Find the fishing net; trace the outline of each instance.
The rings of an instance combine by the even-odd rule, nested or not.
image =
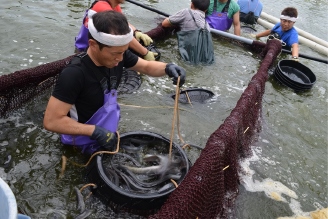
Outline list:
[[[261,130],[260,123],[262,104],[262,99],[265,89],[265,83],[268,78],[268,69],[281,51],[281,45],[279,41],[273,41],[268,43],[265,49],[265,56],[258,71],[252,78],[245,90],[238,101],[236,106],[225,120],[223,124],[210,136],[198,159],[189,171],[186,177],[178,188],[170,195],[168,199],[157,213],[150,216],[151,219],[172,218],[228,218],[228,209],[232,207],[235,199],[238,193],[238,188],[239,182],[238,171],[240,171],[239,160],[243,159],[251,154],[250,145],[257,140],[258,133]]]
[[[59,74],[63,69],[70,61],[75,55],[73,55],[64,59],[49,63],[45,64],[32,68],[22,70],[14,72],[10,74],[0,76],[0,117],[5,117],[7,113],[22,106],[25,102],[26,103],[46,90],[54,86]],[[138,89],[142,82],[140,74],[136,71],[124,69],[121,79],[120,83],[117,89],[119,94],[126,93],[131,93]]]
[[[16,109],[32,99],[34,97],[40,94],[47,89],[51,88],[55,83],[57,79],[58,75],[62,70],[69,62],[73,55],[64,59],[49,63],[45,64],[32,68],[22,70],[14,72],[10,74],[1,76],[0,79],[0,117],[4,117],[7,113],[14,109]]]
[[[242,159],[250,155],[250,145],[257,140],[258,133],[261,129],[260,122],[262,103],[262,98],[265,88],[265,83],[268,78],[268,70],[281,50],[281,41],[271,40],[266,44],[254,41],[253,45],[241,44],[264,57],[258,72],[254,75],[229,116],[225,120],[223,124],[210,136],[204,149],[179,186],[170,195],[158,212],[148,217],[152,219],[173,218],[226,218],[228,213],[228,209],[233,206],[236,197],[238,193],[238,188],[239,182],[238,171],[240,171],[239,162]],[[37,67],[19,71],[6,75],[0,76],[0,117],[5,116],[9,112],[19,107],[55,84],[58,74],[68,63],[72,56],[55,62],[45,64]]]

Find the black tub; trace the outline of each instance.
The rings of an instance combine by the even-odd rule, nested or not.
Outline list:
[[[211,91],[206,89],[200,88],[188,88],[184,90],[181,90],[179,97],[179,102],[184,103],[189,103],[189,99],[191,103],[197,102],[200,103],[205,103],[214,96],[214,93]],[[176,94],[173,94],[171,96],[174,100],[176,96]]]
[[[280,60],[274,72],[274,75],[279,82],[297,91],[306,90],[308,90],[312,88],[316,81],[316,77],[315,75],[309,68],[302,64],[298,62],[291,60]]]
[[[174,186],[161,192],[146,193],[146,194],[132,192],[125,189],[121,186],[116,185],[108,172],[108,160],[112,160],[112,155],[106,154],[102,154],[96,156],[88,167],[87,170],[87,178],[89,183],[93,183],[97,185],[95,191],[96,195],[115,210],[120,209],[130,212],[142,215],[147,215],[156,212],[162,205],[168,197],[171,192],[175,190]],[[159,152],[162,154],[168,154],[170,140],[156,133],[141,131],[136,132],[130,132],[122,134],[120,140],[120,144],[125,141],[132,139],[148,140],[154,142],[153,146],[151,142],[147,147],[165,148]],[[178,155],[183,161],[183,170],[180,178],[176,180],[177,185],[181,183],[190,168],[190,163],[183,149],[178,145],[173,143],[172,150],[172,155]],[[125,149],[120,148],[120,152]]]

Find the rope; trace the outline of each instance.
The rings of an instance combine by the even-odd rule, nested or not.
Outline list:
[[[81,167],[85,167],[88,166],[92,159],[94,157],[99,154],[114,154],[118,152],[119,151],[120,137],[119,133],[117,130],[116,132],[118,140],[117,142],[117,146],[116,150],[112,152],[108,151],[99,151],[93,154],[92,155],[89,159],[87,163],[83,165],[70,160],[65,156],[63,154],[62,159],[62,170],[60,176],[60,178],[62,178],[64,174],[65,168],[66,170],[66,165],[67,161],[68,161],[74,165]]]
[[[180,91],[179,93],[180,88],[179,85],[180,81],[180,77],[179,75],[177,82],[176,88],[176,92],[175,103],[173,113],[174,111],[173,115],[172,124],[171,135],[170,140],[169,157],[169,159],[171,159],[172,147],[173,140],[174,128],[175,121],[178,110],[177,111],[178,105],[179,95]]]

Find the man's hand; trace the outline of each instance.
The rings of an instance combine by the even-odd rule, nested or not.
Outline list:
[[[179,75],[180,77],[180,81],[179,86],[182,86],[184,84],[185,80],[186,74],[185,70],[181,67],[173,63],[168,63],[166,66],[165,71],[168,76],[172,78],[173,76],[173,84],[176,85],[178,80]]]
[[[299,60],[297,56],[293,56],[292,59],[294,61],[300,62],[299,61]]]
[[[150,61],[154,61],[156,58],[154,57],[158,55],[159,54],[150,51],[149,50],[145,56],[143,56],[143,59]]]
[[[117,138],[116,134],[109,131],[101,127],[96,125],[95,128],[95,129],[90,138],[90,139],[95,140],[96,140],[99,146],[106,150],[111,151],[114,149],[117,143]]]
[[[143,33],[139,31],[135,31],[135,37],[140,43],[140,39],[141,41],[142,39],[144,46],[149,46],[152,42],[153,44],[153,41],[148,35]]]
[[[259,36],[258,38],[256,34],[250,34],[249,36],[252,38],[256,38],[254,39],[259,40]]]

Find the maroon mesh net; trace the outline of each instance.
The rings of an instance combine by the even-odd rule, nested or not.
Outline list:
[[[265,88],[265,83],[268,78],[268,69],[281,51],[281,41],[271,40],[266,44],[255,42],[251,46],[247,45],[243,45],[260,54],[264,57],[258,72],[253,76],[249,84],[229,116],[225,120],[223,124],[210,136],[205,147],[197,160],[188,173],[186,177],[176,190],[174,190],[159,211],[155,214],[149,216],[150,219],[175,218],[227,218],[228,209],[233,206],[236,197],[238,193],[239,178],[237,173],[240,169],[239,164],[240,159],[247,157],[250,153],[250,146],[257,138],[260,128],[260,120],[262,104],[262,98]],[[68,63],[72,56],[64,59],[32,68],[15,72],[8,75],[0,76],[0,117],[2,117],[8,112],[21,106],[35,96],[54,85],[58,74]]]
[[[32,68],[14,72],[10,74],[6,75],[2,75],[0,78],[0,117],[4,117],[7,113],[14,109],[16,109],[36,96],[40,94],[54,85],[58,75],[62,70],[68,63],[73,56],[71,56],[64,59],[49,63],[45,64]]]
[[[239,164],[239,160],[246,157],[250,154],[250,146],[257,138],[260,128],[260,120],[262,104],[262,98],[265,88],[265,83],[268,78],[268,69],[281,50],[281,43],[276,40],[270,40],[264,50],[265,56],[258,71],[253,77],[237,103],[236,107],[232,111],[221,126],[210,136],[205,147],[197,160],[188,173],[186,177],[180,185],[169,197],[159,211],[155,214],[150,216],[151,219],[174,218],[182,219],[187,218],[227,218],[227,211],[233,204],[238,193],[239,178],[237,173],[240,169]],[[224,170],[223,170],[226,166],[230,166]]]

